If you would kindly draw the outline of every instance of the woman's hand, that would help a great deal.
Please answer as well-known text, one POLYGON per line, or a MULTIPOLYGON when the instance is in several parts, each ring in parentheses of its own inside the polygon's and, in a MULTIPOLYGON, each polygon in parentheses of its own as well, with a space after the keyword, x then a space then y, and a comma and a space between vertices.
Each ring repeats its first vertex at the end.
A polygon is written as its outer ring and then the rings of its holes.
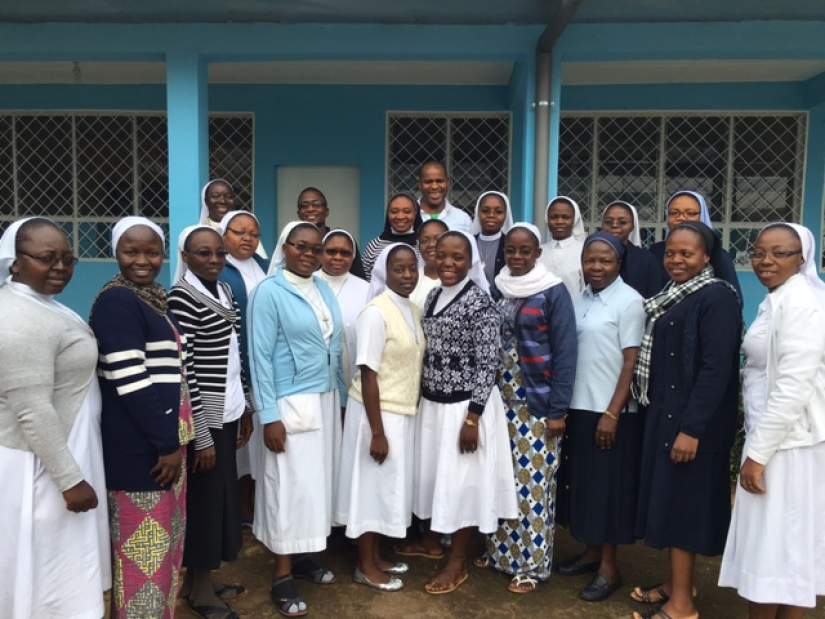
POLYGON ((166 455, 159 456, 156 465, 151 469, 150 473, 157 484, 161 486, 167 486, 177 481, 181 472, 181 466, 183 459, 182 449, 179 449, 174 452, 166 455))
POLYGON ((84 480, 62 493, 68 510, 72 512, 79 513, 88 511, 97 507, 98 501, 97 496, 93 488, 84 480))
POLYGON ((671 449, 671 460, 675 463, 687 463, 692 462, 695 458, 698 450, 699 440, 689 435, 680 432, 677 437, 671 449))
POLYGON ((239 449, 247 445, 252 435, 254 429, 252 419, 252 413, 244 413, 240 419, 240 431, 236 443, 236 448, 239 449))
POLYGON ((195 451, 194 460, 192 468, 192 473, 203 472, 208 472, 214 469, 216 464, 216 451, 214 446, 201 450, 195 451))
POLYGON ((545 422, 546 430, 545 432, 547 441, 563 436, 566 430, 566 421, 563 417, 562 419, 546 419, 545 422))
POLYGON ((618 425, 618 420, 612 418, 606 414, 602 414, 597 426, 595 434, 595 443, 598 448, 604 450, 609 450, 614 447, 618 425))
POLYGON ((766 494, 766 489, 764 479, 765 466, 758 463, 747 457, 740 470, 740 484, 744 490, 754 494, 766 494))
POLYGON ((377 434, 372 436, 370 447, 370 455, 374 460, 380 464, 383 464, 389 452, 389 445, 386 436, 383 434, 377 434))
POLYGON ((478 425, 480 416, 476 413, 468 412, 467 416, 461 428, 459 438, 459 449, 461 454, 470 453, 474 453, 477 449, 478 445, 479 427, 478 425))
POLYGON ((285 446, 287 438, 285 427, 281 420, 269 423, 264 426, 264 443, 269 450, 275 453, 283 453, 285 450, 285 446))

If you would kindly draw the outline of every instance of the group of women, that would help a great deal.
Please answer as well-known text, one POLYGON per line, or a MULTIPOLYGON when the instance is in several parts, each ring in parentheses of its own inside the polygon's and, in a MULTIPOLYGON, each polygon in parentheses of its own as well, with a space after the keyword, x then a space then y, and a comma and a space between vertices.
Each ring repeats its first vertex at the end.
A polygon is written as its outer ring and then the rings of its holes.
MULTIPOLYGON (((695 618, 694 556, 723 554, 720 585, 733 587, 749 601, 750 617, 798 617, 825 592, 825 501, 816 481, 825 468, 825 286, 817 275, 813 235, 799 224, 774 224, 761 231, 750 254, 754 271, 769 292, 741 345, 742 305, 734 265, 713 231, 705 200, 695 192, 679 192, 667 202, 668 236, 649 250, 641 246, 637 210, 625 201, 607 205, 600 230, 586 236, 577 202, 560 195, 547 206, 545 235, 533 223, 514 222, 507 195, 492 190, 478 197, 471 234, 432 214, 424 222, 417 198, 402 193, 389 199, 383 233, 364 247, 364 279, 353 273, 359 249, 351 233, 296 219, 283 227, 270 261, 261 250, 259 221, 251 212, 236 210, 230 185, 218 179, 203 188, 203 223, 186 228, 178 238, 179 270, 168 293, 157 281, 167 250, 163 231, 147 218, 125 217, 113 227, 112 247, 120 272, 97 294, 88 323, 54 299, 70 281, 77 260, 60 226, 37 216, 10 225, 0 240, 0 468, 8 490, 0 515, 9 535, 0 540, 0 614, 10 617, 100 617, 103 591, 111 588, 113 617, 172 617, 179 594, 204 618, 237 617, 229 603, 244 586, 212 579, 220 565, 239 556, 243 523, 276 556, 270 595, 279 613, 292 617, 309 613, 295 579, 330 586, 337 576, 311 555, 325 549, 333 525, 357 542, 354 581, 380 591, 401 590, 410 564, 387 555, 381 537, 398 538, 395 555, 447 560, 424 588, 432 595, 454 592, 468 579, 470 565, 506 573, 511 593, 530 594, 557 569, 560 575, 593 574, 579 597, 592 603, 606 599, 622 585, 617 547, 639 540, 670 553, 670 572, 660 585, 633 588, 631 598, 650 609, 633 617, 695 618), (746 439, 732 518, 728 462, 738 423, 740 351, 744 355, 743 392, 746 439), (584 547, 576 557, 553 558, 555 523, 565 526, 584 547)), ((303 195, 326 209, 326 197, 310 187, 303 195)))

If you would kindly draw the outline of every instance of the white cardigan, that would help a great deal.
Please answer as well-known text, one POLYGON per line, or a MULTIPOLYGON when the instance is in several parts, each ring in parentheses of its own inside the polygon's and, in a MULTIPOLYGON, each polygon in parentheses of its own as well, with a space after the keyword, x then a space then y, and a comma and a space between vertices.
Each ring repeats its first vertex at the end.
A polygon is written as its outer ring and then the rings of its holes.
POLYGON ((798 273, 768 295, 764 302, 771 303, 771 315, 767 370, 768 394, 766 409, 746 439, 745 450, 747 457, 765 466, 778 450, 812 446, 825 440, 825 309, 803 276, 798 273))

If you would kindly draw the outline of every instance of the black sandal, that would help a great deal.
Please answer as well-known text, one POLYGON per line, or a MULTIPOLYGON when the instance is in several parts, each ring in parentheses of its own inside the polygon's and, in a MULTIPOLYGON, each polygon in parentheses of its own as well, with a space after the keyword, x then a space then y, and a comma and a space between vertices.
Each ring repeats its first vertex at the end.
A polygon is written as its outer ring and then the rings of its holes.
POLYGON ((308 614, 308 607, 305 601, 299 596, 293 576, 289 575, 272 582, 271 587, 271 598, 278 610, 278 612, 287 617, 301 617, 308 614))
POLYGON ((223 584, 214 592, 220 599, 225 601, 234 599, 238 597, 246 591, 245 587, 239 584, 223 584))
POLYGON ((330 570, 324 568, 309 556, 303 556, 292 561, 292 574, 294 578, 309 581, 321 585, 329 585, 335 583, 336 579, 334 573, 330 570))
POLYGON ((238 615, 232 609, 227 606, 203 605, 196 605, 190 600, 187 601, 192 610, 204 619, 240 619, 238 615))

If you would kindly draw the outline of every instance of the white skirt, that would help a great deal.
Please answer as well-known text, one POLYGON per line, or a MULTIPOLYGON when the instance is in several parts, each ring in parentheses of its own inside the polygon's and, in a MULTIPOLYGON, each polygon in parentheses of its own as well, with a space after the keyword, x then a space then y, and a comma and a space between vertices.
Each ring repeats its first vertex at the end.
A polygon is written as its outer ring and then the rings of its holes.
MULTIPOLYGON (((277 454, 262 445, 255 468, 257 476, 253 534, 274 553, 283 555, 324 551, 331 529, 335 482, 335 463, 340 451, 341 421, 337 390, 319 394, 302 394, 286 397, 278 401, 279 409, 291 404, 304 410, 312 409, 320 418, 320 429, 288 434, 284 453, 277 454)), ((263 444, 263 425, 260 440, 263 444)))
POLYGON ((369 454, 372 435, 364 404, 350 396, 344 426, 335 517, 336 522, 346 526, 346 537, 356 538, 366 532, 373 532, 396 538, 404 538, 411 523, 413 482, 413 465, 415 416, 382 412, 383 427, 389 446, 388 456, 382 464, 377 463, 369 454))
POLYGON ((249 474, 253 480, 258 478, 254 469, 259 457, 259 450, 266 449, 263 440, 262 429, 257 415, 252 415, 253 432, 248 443, 243 448, 236 450, 236 458, 237 474, 239 479, 249 474))
POLYGON ((111 552, 108 523, 107 501, 100 429, 101 399, 97 381, 94 377, 69 433, 67 445, 88 483, 93 487, 98 499, 98 507, 84 513, 74 513, 67 510, 64 498, 36 456, 30 452, 0 446, 0 477, 3 481, 3 499, 0 503, 0 583, 0 617, 7 619, 36 619, 47 618, 98 619, 104 615, 103 592, 111 587, 111 552))
POLYGON ((422 399, 416 421, 414 490, 413 512, 421 519, 431 519, 431 530, 441 533, 451 533, 466 527, 478 527, 481 533, 494 533, 498 528, 500 519, 512 519, 518 517, 518 509, 511 451, 503 402, 498 389, 494 388, 479 421, 479 442, 477 452, 470 454, 461 454, 459 450, 459 434, 467 414, 468 401, 446 404, 422 399))
POLYGON ((817 595, 825 595, 825 486, 822 481, 825 470, 825 442, 811 447, 777 451, 766 467, 764 481, 767 492, 763 495, 750 494, 737 485, 734 509, 721 566, 719 586, 734 587, 743 598, 755 603, 815 607, 817 595))

